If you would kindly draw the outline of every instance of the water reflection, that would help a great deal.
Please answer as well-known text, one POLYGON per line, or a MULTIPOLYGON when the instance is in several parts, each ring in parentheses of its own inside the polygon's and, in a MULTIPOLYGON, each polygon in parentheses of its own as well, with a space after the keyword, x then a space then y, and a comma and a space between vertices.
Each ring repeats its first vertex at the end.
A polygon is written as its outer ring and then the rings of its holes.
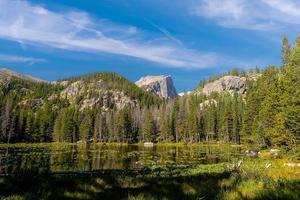
POLYGON ((229 162, 233 157, 232 155, 236 156, 240 155, 240 149, 231 147, 221 147, 193 145, 189 146, 155 146, 152 148, 135 145, 107 145, 103 144, 91 145, 51 145, 37 145, 33 146, 27 145, 24 147, 8 147, 4 148, 0 147, 0 174, 25 173, 29 171, 34 173, 49 172, 93 171, 111 169, 135 169, 147 167, 155 165, 163 166, 168 165, 184 165, 209 164, 223 162, 229 162))

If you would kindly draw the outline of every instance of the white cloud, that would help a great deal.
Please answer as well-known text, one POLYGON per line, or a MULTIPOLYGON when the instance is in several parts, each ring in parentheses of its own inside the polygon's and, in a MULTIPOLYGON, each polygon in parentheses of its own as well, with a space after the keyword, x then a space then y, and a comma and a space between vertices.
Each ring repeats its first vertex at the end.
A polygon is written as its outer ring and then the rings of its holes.
POLYGON ((16 55, 0 54, 0 61, 3 62, 20 63, 26 63, 33 64, 39 62, 43 62, 47 61, 45 59, 29 57, 18 56, 16 55))
POLYGON ((198 0, 193 6, 192 13, 196 15, 210 19, 215 20, 217 24, 225 27, 234 28, 265 31, 274 30, 279 30, 283 28, 290 26, 296 26, 300 25, 300 2, 297 0, 229 0, 198 0))
MULTIPOLYGON (((66 50, 101 54, 105 53, 132 57, 158 63, 164 66, 182 68, 204 68, 224 66, 230 66, 251 67, 256 65, 256 62, 244 62, 225 55, 212 52, 201 52, 185 48, 181 41, 172 36, 169 32, 160 27, 156 26, 164 36, 154 38, 150 33, 133 26, 119 25, 104 19, 95 19, 87 13, 76 10, 56 12, 50 10, 44 7, 31 4, 27 1, 15 0, 0 0, 0 38, 17 42, 23 45, 35 45, 62 49, 66 50)), ((233 14, 228 13, 228 18, 232 17, 237 19, 244 15, 242 10, 236 9, 233 14)), ((227 8, 229 8, 237 5, 228 3, 227 8)), ((226 10, 220 7, 218 12, 226 12, 226 10)), ((217 16, 217 12, 211 13, 211 17, 217 16)), ((211 10, 213 5, 209 5, 207 9, 211 10)), ((15 58, 10 60, 18 60, 16 56, 15 58)))
POLYGON ((216 55, 212 53, 201 53, 181 47, 170 43, 166 43, 162 38, 154 38, 149 39, 148 35, 143 31, 131 26, 123 26, 114 24, 106 20, 98 19, 93 19, 88 13, 76 11, 53 12, 44 7, 33 5, 26 1, 12 0, 0 0, 0 38, 15 41, 21 44, 41 45, 75 51, 98 53, 105 53, 129 56, 154 62, 173 67, 199 68, 218 65, 216 55))

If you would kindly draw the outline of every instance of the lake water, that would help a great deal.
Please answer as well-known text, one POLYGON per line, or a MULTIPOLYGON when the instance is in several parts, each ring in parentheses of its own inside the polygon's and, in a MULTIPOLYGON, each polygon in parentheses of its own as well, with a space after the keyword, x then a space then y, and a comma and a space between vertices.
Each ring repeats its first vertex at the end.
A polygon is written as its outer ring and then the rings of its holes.
POLYGON ((187 166, 191 166, 201 164, 208 164, 226 162, 230 162, 241 155, 241 149, 238 147, 232 147, 228 146, 224 147, 197 145, 183 145, 175 146, 165 145, 167 146, 160 145, 152 147, 145 147, 141 145, 107 145, 103 144, 91 145, 65 144, 43 144, 23 145, 0 145, 0 174, 11 174, 22 173, 30 171, 35 173, 50 172, 58 173, 63 172, 94 172, 113 169, 139 169, 154 166, 176 166, 180 165, 187 166))

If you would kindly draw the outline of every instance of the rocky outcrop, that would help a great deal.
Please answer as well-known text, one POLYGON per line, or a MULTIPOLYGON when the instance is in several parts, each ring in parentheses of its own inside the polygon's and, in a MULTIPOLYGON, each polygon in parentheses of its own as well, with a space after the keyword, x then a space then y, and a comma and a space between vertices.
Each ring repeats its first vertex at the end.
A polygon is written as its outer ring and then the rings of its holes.
POLYGON ((25 106, 29 107, 34 110, 36 110, 40 108, 44 105, 44 100, 42 99, 31 99, 27 100, 24 100, 19 103, 20 106, 25 106))
MULTIPOLYGON (((79 80, 72 83, 67 81, 57 82, 57 84, 66 88, 60 92, 60 98, 64 98, 68 100, 71 104, 75 104, 80 107, 80 110, 89 109, 94 107, 99 106, 103 108, 103 110, 107 110, 113 106, 114 106, 118 109, 122 109, 126 107, 134 107, 138 105, 137 101, 132 99, 126 95, 123 91, 113 90, 109 90, 105 89, 105 84, 107 84, 100 79, 98 80, 94 80, 87 82, 88 81, 79 80)), ((55 98, 54 96, 49 99, 55 98)))
POLYGON ((147 91, 159 96, 160 97, 166 99, 174 99, 177 95, 177 93, 172 80, 171 76, 145 76, 147 77, 143 77, 139 80, 136 83, 137 86, 142 88, 147 91))
POLYGON ((211 107, 209 106, 217 105, 217 101, 213 99, 209 100, 206 100, 203 102, 199 104, 199 108, 202 110, 206 107, 211 107))
POLYGON ((110 92, 105 92, 102 97, 96 98, 85 99, 81 102, 80 106, 80 110, 89 109, 90 109, 96 106, 101 106, 104 111, 107 111, 113 104, 118 110, 123 109, 126 107, 136 107, 138 104, 139 103, 135 100, 133 100, 124 94, 124 92, 116 92, 108 93, 110 92))
POLYGON ((221 92, 226 91, 232 93, 236 92, 240 94, 245 94, 247 90, 247 82, 246 84, 247 79, 246 77, 232 76, 225 76, 213 82, 206 84, 202 90, 202 93, 206 95, 209 95, 214 92, 221 92))
POLYGON ((68 85, 67 83, 66 85, 64 80, 62 83, 63 84, 58 83, 63 86, 66 87, 60 94, 60 96, 69 100, 70 101, 75 101, 77 97, 82 96, 85 90, 84 86, 84 82, 81 80, 74 82, 68 85))

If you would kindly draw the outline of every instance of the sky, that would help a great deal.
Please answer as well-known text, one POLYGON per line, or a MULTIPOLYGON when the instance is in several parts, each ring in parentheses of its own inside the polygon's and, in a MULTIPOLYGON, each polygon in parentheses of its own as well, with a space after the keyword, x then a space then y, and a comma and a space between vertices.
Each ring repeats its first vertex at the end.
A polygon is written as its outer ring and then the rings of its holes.
POLYGON ((233 68, 249 69, 257 67, 262 68, 271 65, 280 65, 281 47, 282 36, 287 36, 292 43, 300 32, 300 0, 164 0, 20 0, 0 0, 0 66, 47 80, 56 80, 95 72, 110 71, 119 73, 133 82, 146 75, 171 75, 178 92, 187 91, 197 87, 200 80, 228 71, 233 68))

